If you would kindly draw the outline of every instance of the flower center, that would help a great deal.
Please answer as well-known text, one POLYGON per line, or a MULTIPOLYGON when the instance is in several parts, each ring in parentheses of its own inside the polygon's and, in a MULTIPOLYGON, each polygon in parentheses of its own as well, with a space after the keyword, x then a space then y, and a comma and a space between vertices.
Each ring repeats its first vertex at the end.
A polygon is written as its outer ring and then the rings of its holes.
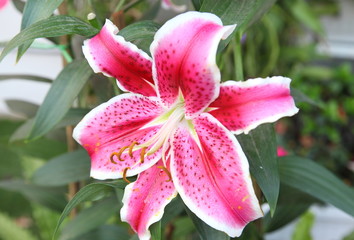
MULTIPOLYGON (((131 159, 133 157, 133 152, 140 151, 140 159, 131 166, 124 169, 123 172, 123 178, 126 182, 130 182, 126 179, 127 171, 133 167, 141 163, 144 163, 145 157, 153 154, 162 148, 162 159, 165 166, 166 164, 166 158, 168 158, 170 143, 169 139, 174 133, 179 124, 184 118, 184 109, 181 103, 175 107, 154 120, 148 124, 143 127, 146 128, 162 124, 162 127, 150 138, 146 141, 141 143, 134 141, 130 144, 121 148, 120 148, 118 152, 113 152, 110 156, 110 161, 115 164, 117 164, 116 160, 121 161, 126 161, 122 156, 123 153, 127 153, 131 159)), ((163 170, 170 177, 168 170, 163 165, 158 167, 163 170)))

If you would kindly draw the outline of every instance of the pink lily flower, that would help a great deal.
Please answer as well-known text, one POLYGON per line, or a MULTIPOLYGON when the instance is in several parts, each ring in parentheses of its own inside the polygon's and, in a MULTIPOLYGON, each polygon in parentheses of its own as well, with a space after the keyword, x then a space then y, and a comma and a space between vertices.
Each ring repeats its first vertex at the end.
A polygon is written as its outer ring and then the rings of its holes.
POLYGON ((6 6, 9 2, 9 0, 0 0, 0 10, 1 10, 6 7, 6 6))
POLYGON ((91 176, 99 180, 123 178, 139 174, 137 180, 126 187, 121 212, 121 219, 129 223, 140 239, 150 239, 149 225, 161 219, 165 207, 178 193, 188 208, 213 228, 226 232, 231 237, 239 236, 247 223, 263 215, 253 189, 247 160, 234 134, 246 133, 262 123, 273 122, 282 117, 294 115, 298 111, 289 90, 290 78, 276 77, 263 79, 259 78, 241 82, 230 81, 220 84, 220 72, 215 61, 218 42, 232 33, 236 25, 224 26, 218 17, 209 13, 187 12, 168 21, 158 30, 150 49, 152 58, 133 44, 124 40, 123 36, 117 36, 118 29, 108 20, 98 35, 84 42, 83 52, 94 71, 116 78, 120 88, 131 93, 125 93, 115 97, 92 110, 78 125, 74 131, 74 137, 88 152, 91 158, 91 176))

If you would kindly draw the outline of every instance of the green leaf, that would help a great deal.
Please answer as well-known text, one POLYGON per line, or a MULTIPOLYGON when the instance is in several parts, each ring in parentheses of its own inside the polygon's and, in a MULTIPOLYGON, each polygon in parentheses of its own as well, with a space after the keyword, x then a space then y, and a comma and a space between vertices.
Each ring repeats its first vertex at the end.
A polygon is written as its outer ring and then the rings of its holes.
POLYGON ((200 9, 201 12, 210 12, 215 14, 219 16, 225 25, 233 24, 237 23, 237 30, 242 32, 260 18, 265 12, 269 10, 276 0, 204 0, 200 9))
POLYGON ((149 48, 156 32, 160 27, 160 25, 152 21, 141 21, 132 24, 126 27, 119 31, 118 35, 120 35, 124 37, 126 41, 130 41, 135 43, 138 47, 148 53, 149 53, 149 48))
POLYGON ((98 228, 80 236, 69 240, 108 240, 117 239, 118 235, 119 236, 119 240, 129 240, 130 236, 127 230, 128 229, 121 226, 111 225, 103 225, 98 228))
POLYGON ((64 35, 73 34, 78 34, 84 36, 91 36, 97 34, 99 30, 98 30, 85 22, 77 18, 69 16, 60 15, 58 16, 53 16, 35 23, 23 30, 12 39, 6 46, 3 50, 0 56, 0 61, 13 49, 31 40, 38 38, 56 37, 64 35))
MULTIPOLYGON (((186 239, 186 235, 191 235, 191 234, 195 235, 196 231, 195 227, 191 219, 187 216, 183 216, 183 217, 176 218, 173 222, 173 228, 172 235, 172 239, 186 239)), ((190 238, 193 239, 197 239, 195 238, 190 238)))
POLYGON ((200 11, 199 10, 201 7, 204 0, 192 0, 192 3, 196 11, 200 11))
POLYGON ((0 162, 0 177, 1 179, 15 176, 18 177, 22 177, 23 175, 23 170, 21 158, 17 152, 13 151, 10 147, 6 145, 0 144, 0 151, 1 155, 0 162))
POLYGON ((161 232, 161 221, 159 221, 155 223, 150 226, 151 238, 151 240, 160 240, 162 239, 161 232))
POLYGON ((21 180, 4 180, 0 182, 0 188, 2 188, 11 191, 18 192, 22 194, 30 200, 41 204, 55 210, 60 211, 64 208, 66 202, 64 192, 65 194, 65 188, 44 187, 31 184, 25 182, 21 180))
POLYGON ((354 240, 354 231, 348 234, 348 235, 343 238, 343 240, 354 240))
POLYGON ((85 209, 78 214, 74 219, 66 224, 62 231, 62 233, 59 239, 62 240, 68 240, 79 236, 90 231, 103 224, 113 215, 118 213, 118 203, 116 197, 110 197, 100 201, 89 208, 85 209))
POLYGON ((276 149, 276 141, 274 129, 272 124, 264 124, 254 129, 248 134, 244 134, 236 136, 240 143, 248 159, 250 166, 250 171, 252 175, 256 180, 269 204, 271 212, 273 215, 277 204, 279 192, 280 183, 278 169, 278 165, 276 149))
POLYGON ((263 219, 265 232, 271 232, 276 230, 286 225, 291 222, 297 218, 302 214, 314 203, 318 202, 317 199, 309 195, 291 187, 281 184, 280 194, 276 210, 272 218, 268 212, 263 219))
POLYGON ((77 150, 77 151, 66 153, 52 159, 36 171, 33 176, 33 182, 39 185, 44 186, 61 186, 69 183, 87 179, 89 178, 90 166, 90 159, 86 151, 82 150, 77 150))
POLYGON ((292 240, 312 240, 311 233, 312 225, 313 227, 315 217, 314 216, 311 212, 306 212, 300 219, 298 223, 296 225, 292 238, 292 240))
POLYGON ((41 138, 34 141, 28 142, 19 142, 11 143, 11 149, 22 155, 27 156, 44 159, 48 159, 53 158, 53 157, 63 153, 66 152, 67 148, 66 144, 64 142, 43 138, 41 138))
MULTIPOLYGON (((60 5, 63 0, 53 0, 49 1, 45 0, 28 0, 25 5, 24 7, 22 20, 21 25, 21 30, 25 29, 26 28, 32 24, 48 17, 53 14, 54 10, 60 5)), ((32 40, 28 40, 30 41, 27 41, 19 48, 17 56, 17 62, 20 58, 26 51, 30 46, 32 42, 32 40)))
POLYGON ((132 41, 140 39, 153 38, 156 32, 160 27, 160 25, 152 21, 146 20, 147 21, 142 21, 131 24, 119 31, 118 34, 124 37, 126 41, 132 41))
POLYGON ((127 184, 121 180, 116 180, 118 181, 104 182, 100 182, 94 183, 87 185, 84 187, 77 193, 74 196, 66 206, 61 215, 59 220, 58 221, 55 231, 53 235, 53 239, 61 224, 71 211, 73 209, 81 203, 87 201, 91 201, 98 198, 103 195, 104 195, 112 190, 112 186, 114 188, 124 188, 127 184))
POLYGON ((25 6, 25 2, 24 2, 21 0, 12 0, 12 2, 17 10, 21 13, 23 13, 24 8, 25 6))
POLYGON ((35 81, 42 82, 52 83, 53 81, 50 79, 44 77, 32 75, 22 74, 7 74, 5 75, 0 75, 0 80, 16 79, 29 80, 35 81))
POLYGON ((320 200, 333 205, 351 215, 354 216, 354 189, 346 185, 330 172, 320 165, 308 159, 297 157, 280 157, 279 166, 280 174, 282 182, 301 191, 305 192, 314 197, 320 200))
POLYGON ((37 113, 29 139, 32 140, 44 135, 52 129, 65 115, 71 107, 73 102, 81 90, 92 73, 90 66, 88 65, 86 61, 80 61, 76 60, 71 63, 64 68, 59 75, 52 85, 43 103, 40 107, 37 113))
POLYGON ((200 219, 192 212, 186 207, 185 208, 187 213, 192 220, 196 228, 201 239, 206 240, 217 240, 215 239, 222 240, 229 240, 230 238, 226 233, 219 231, 213 228, 208 225, 203 221, 200 219))
POLYGON ((20 100, 16 100, 8 99, 10 100, 6 100, 5 102, 8 107, 12 112, 20 114, 25 117, 28 118, 34 117, 37 110, 38 110, 38 106, 39 105, 28 102, 20 100))
POLYGON ((0 239, 5 240, 33 240, 37 239, 37 238, 33 236, 29 230, 19 226, 20 225, 16 224, 15 219, 12 219, 4 213, 0 212, 0 224, 1 228, 0 235, 0 239))
POLYGON ((248 224, 247 224, 242 233, 242 235, 236 240, 264 240, 264 238, 261 233, 258 226, 253 222, 248 224))
POLYGON ((299 22, 303 23, 304 25, 312 30, 318 34, 322 35, 324 32, 322 25, 319 18, 314 13, 314 11, 312 7, 307 1, 303 0, 288 0, 284 1, 285 4, 289 10, 299 22))
POLYGON ((299 103, 304 102, 320 108, 324 109, 324 104, 320 102, 316 102, 304 94, 304 93, 297 89, 293 88, 291 90, 291 97, 292 95, 296 103, 299 103))
POLYGON ((183 201, 178 197, 176 197, 165 207, 164 214, 161 221, 162 221, 162 225, 163 227, 165 226, 176 217, 183 212, 184 212, 185 208, 183 201))
MULTIPOLYGON (((64 127, 69 125, 73 125, 73 126, 80 122, 85 115, 89 112, 89 109, 73 108, 71 109, 69 109, 69 110, 65 116, 55 127, 56 128, 64 127)), ((29 119, 19 127, 17 128, 15 132, 11 135, 10 142, 14 142, 20 140, 26 139, 29 135, 31 131, 34 121, 34 119, 29 119)))

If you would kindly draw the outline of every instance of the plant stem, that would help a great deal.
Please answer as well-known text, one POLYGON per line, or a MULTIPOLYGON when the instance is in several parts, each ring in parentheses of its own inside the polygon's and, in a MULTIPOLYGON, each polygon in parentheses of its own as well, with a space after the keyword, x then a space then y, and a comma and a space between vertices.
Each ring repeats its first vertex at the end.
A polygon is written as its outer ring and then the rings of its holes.
MULTIPOLYGON (((69 152, 75 151, 77 149, 77 145, 72 136, 73 130, 73 126, 66 126, 66 133, 67 147, 69 152)), ((77 183, 69 183, 68 188, 68 197, 69 201, 71 200, 78 191, 79 189, 79 184, 77 183)), ((63 0, 63 3, 59 6, 58 10, 61 15, 64 15, 68 13, 67 2, 63 0)), ((68 46, 67 45, 69 42, 68 35, 64 35, 59 38, 60 45, 68 46)), ((69 53, 67 52, 66 51, 67 55, 65 53, 62 58, 64 68, 67 64, 69 59, 70 62, 71 57, 69 53), (67 57, 69 56, 70 58, 67 57)), ((77 209, 73 209, 70 214, 70 217, 73 218, 77 215, 77 209)))
POLYGON ((237 31, 234 40, 233 45, 234 43, 234 61, 235 67, 234 65, 235 73, 235 80, 239 81, 243 81, 244 79, 243 71, 242 54, 242 50, 241 43, 242 33, 241 31, 237 31))

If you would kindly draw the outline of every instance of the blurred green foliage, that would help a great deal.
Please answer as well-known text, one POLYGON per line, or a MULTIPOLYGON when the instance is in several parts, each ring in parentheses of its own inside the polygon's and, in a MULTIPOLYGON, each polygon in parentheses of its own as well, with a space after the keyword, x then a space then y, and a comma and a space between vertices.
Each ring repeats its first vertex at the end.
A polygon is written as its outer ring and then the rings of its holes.
MULTIPOLYGON (((117 91, 114 81, 107 81, 104 76, 95 75, 90 77, 88 83, 80 93, 79 104, 83 109, 70 110, 62 121, 43 137, 29 142, 23 140, 28 134, 32 119, 38 106, 33 109, 12 102, 12 110, 18 110, 25 116, 27 121, 0 120, 0 222, 0 231, 7 226, 0 238, 6 240, 10 235, 12 240, 20 239, 27 235, 31 238, 42 240, 51 239, 53 233, 58 230, 55 239, 93 239, 98 240, 113 239, 115 235, 123 239, 137 239, 125 224, 119 220, 119 211, 125 183, 121 181, 111 182, 92 182, 88 175, 89 167, 89 157, 82 151, 67 152, 64 126, 75 124, 87 112, 87 108, 95 106, 109 99, 117 91), (81 189, 71 201, 65 200, 67 191, 67 182, 80 181, 81 189), (12 220, 16 220, 18 228, 25 231, 16 233, 12 220), (68 222, 66 218, 74 208, 74 213, 68 222), (63 227, 58 227, 63 221, 63 227)), ((242 43, 242 52, 244 79, 279 75, 292 77, 292 89, 301 112, 294 117, 282 120, 276 125, 278 136, 278 143, 286 148, 290 153, 312 159, 324 165, 341 178, 353 184, 354 178, 347 165, 354 157, 354 84, 353 63, 318 54, 317 44, 325 39, 324 28, 321 23, 320 16, 339 14, 338 2, 334 0, 281 0, 276 3, 266 15, 259 21, 243 32, 242 43)), ((68 15, 84 19, 89 12, 96 12, 97 20, 91 25, 100 28, 106 18, 111 18, 121 29, 128 24, 132 28, 119 32, 126 37, 135 32, 147 35, 134 39, 134 34, 130 36, 139 47, 148 51, 154 33, 160 25, 150 22, 140 22, 140 20, 154 19, 158 12, 160 1, 150 4, 146 1, 93 0, 89 1, 67 0, 68 15), (128 31, 136 28, 144 31, 128 31), (130 24, 139 21, 134 27, 130 24)), ((284 179, 280 179, 281 183, 279 200, 273 218, 269 214, 263 219, 246 227, 240 239, 261 239, 265 233, 279 229, 306 211, 311 204, 327 200, 319 198, 289 186, 284 179)), ((162 236, 172 240, 199 239, 196 229, 204 237, 224 236, 201 221, 190 213, 186 213, 181 199, 177 198, 166 207, 163 220, 152 227, 157 236, 162 225, 162 236)), ((236 78, 235 67, 235 42, 231 42, 218 56, 218 63, 222 72, 223 81, 236 78)), ((82 58, 81 47, 83 38, 79 36, 70 36, 67 51, 74 58, 82 58)), ((295 239, 299 239, 309 233, 313 219, 311 215, 304 215, 297 228, 295 239)), ((316 177, 318 182, 313 181, 312 189, 326 181, 316 177)), ((193 0, 194 5, 199 8, 203 0, 193 0)), ((287 170, 285 163, 291 163, 294 157, 287 161, 283 161, 281 166, 287 170)), ((292 172, 282 172, 280 176, 291 176, 292 172)), ((250 1, 258 6, 263 6, 261 1, 250 1)), ((59 38, 49 38, 54 43, 59 44, 59 38)), ((336 178, 326 171, 327 179, 336 178)), ((20 0, 14 0, 21 11, 20 0)), ((314 176, 310 170, 306 177, 314 176)))

